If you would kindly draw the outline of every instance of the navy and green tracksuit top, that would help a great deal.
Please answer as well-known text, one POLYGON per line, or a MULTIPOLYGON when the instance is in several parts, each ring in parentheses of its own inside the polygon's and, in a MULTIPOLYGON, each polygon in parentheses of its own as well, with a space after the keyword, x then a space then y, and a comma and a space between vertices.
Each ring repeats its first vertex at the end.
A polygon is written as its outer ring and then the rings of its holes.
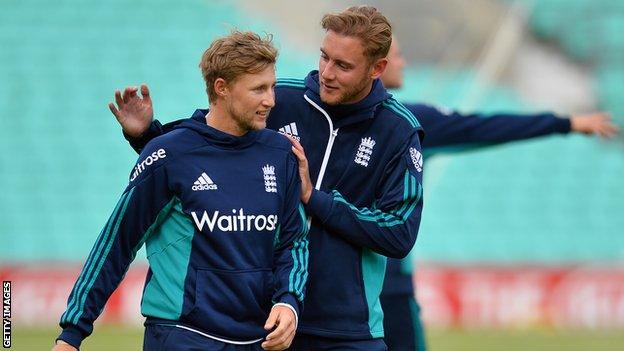
MULTIPOLYGON (((552 113, 524 114, 499 113, 495 114, 463 114, 459 112, 422 103, 404 103, 405 107, 417 116, 427 135, 422 145, 425 157, 432 156, 438 153, 450 153, 473 150, 484 147, 514 141, 524 140, 554 134, 567 134, 571 131, 570 118, 560 117, 552 113)), ((409 257, 403 260, 393 259, 388 260, 387 271, 383 291, 384 295, 412 295, 414 291, 412 280, 412 262, 409 257)))
POLYGON ((97 240, 69 297, 67 309, 61 318, 62 333, 59 338, 77 347, 92 331, 94 321, 101 312, 108 298, 119 284, 139 249, 145 244, 149 267, 140 308, 148 323, 170 324, 192 329, 228 341, 249 342, 267 336, 263 327, 273 303, 286 303, 298 312, 301 308, 306 284, 308 259, 307 225, 304 210, 300 203, 300 183, 297 163, 287 138, 271 130, 252 131, 239 138, 219 131, 205 124, 204 111, 197 110, 192 119, 184 120, 170 132, 149 142, 142 152, 130 176, 130 182, 97 240))
MULTIPOLYGON (((369 95, 361 101, 350 105, 328 106, 321 101, 319 94, 318 71, 313 71, 304 79, 279 79, 275 90, 276 104, 270 113, 267 123, 268 128, 290 134, 301 142, 306 152, 312 180, 315 187, 306 211, 311 218, 309 276, 304 310, 300 316, 298 333, 336 338, 358 340, 383 337, 383 315, 379 301, 386 265, 386 257, 402 258, 408 254, 415 242, 420 222, 423 203, 421 140, 423 136, 421 127, 415 116, 388 93, 379 80, 375 81, 369 95)), ((156 120, 141 139, 129 140, 137 151, 148 139, 167 130, 171 125, 162 127, 156 120)))

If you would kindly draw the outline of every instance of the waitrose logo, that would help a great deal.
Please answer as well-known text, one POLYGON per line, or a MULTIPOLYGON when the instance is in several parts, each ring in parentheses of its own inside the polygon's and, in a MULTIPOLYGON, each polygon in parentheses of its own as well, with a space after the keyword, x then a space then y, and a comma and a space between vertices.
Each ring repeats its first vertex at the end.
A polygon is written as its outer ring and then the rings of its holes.
POLYGON ((147 157, 135 166, 132 174, 130 178, 130 182, 137 178, 146 168, 154 163, 160 159, 166 158, 166 150, 161 148, 147 156, 147 157))
POLYGON ((210 232, 214 232, 215 228, 223 232, 244 231, 272 231, 276 229, 278 219, 277 215, 259 215, 245 214, 242 208, 238 210, 232 209, 232 215, 221 214, 219 210, 212 213, 204 211, 199 215, 194 210, 190 213, 197 227, 201 232, 205 226, 210 232))

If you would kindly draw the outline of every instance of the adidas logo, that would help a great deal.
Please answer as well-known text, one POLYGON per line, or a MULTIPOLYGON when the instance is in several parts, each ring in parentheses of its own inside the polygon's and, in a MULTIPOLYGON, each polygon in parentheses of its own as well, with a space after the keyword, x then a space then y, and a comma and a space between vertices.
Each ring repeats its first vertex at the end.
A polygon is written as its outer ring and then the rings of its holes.
POLYGON ((217 186, 205 172, 203 172, 200 176, 194 183, 192 187, 193 192, 194 191, 211 190, 217 190, 218 188, 217 186))
POLYGON ((415 148, 410 146, 409 150, 411 159, 417 171, 418 172, 422 172, 423 166, 423 159, 422 154, 415 148))
POLYGON ((295 122, 293 122, 289 124, 278 129, 280 130, 277 130, 281 133, 286 134, 292 137, 298 141, 300 141, 300 136, 299 138, 297 127, 295 122))

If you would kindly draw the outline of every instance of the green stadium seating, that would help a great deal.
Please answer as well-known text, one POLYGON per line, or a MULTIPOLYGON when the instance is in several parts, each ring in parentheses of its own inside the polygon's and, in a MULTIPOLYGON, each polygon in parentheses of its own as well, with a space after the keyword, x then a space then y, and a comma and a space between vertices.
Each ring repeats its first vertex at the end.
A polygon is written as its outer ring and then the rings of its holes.
MULTIPOLYGON (((208 105, 197 65, 201 54, 211 40, 235 27, 276 33, 278 43, 283 29, 248 15, 227 1, 77 1, 7 0, 0 12, 0 114, 3 127, 0 131, 0 182, 4 187, 0 209, 0 263, 63 260, 78 262, 84 260, 124 187, 136 156, 121 137, 120 129, 106 107, 114 90, 128 84, 150 83, 157 116, 163 122, 187 116, 194 108, 208 105)), ((415 254, 421 259, 457 262, 544 262, 617 261, 624 255, 624 189, 621 182, 624 166, 621 146, 572 135, 490 148, 485 151, 430 159, 427 163, 425 213, 415 254)), ((546 0, 537 2, 531 25, 535 32, 549 40, 555 40, 574 57, 593 60, 593 49, 621 50, 623 1, 546 0), (603 22, 576 18, 588 13, 588 5, 596 18, 610 18, 603 22), (590 43, 584 29, 598 32, 604 39, 590 43), (578 31, 570 30, 570 23, 583 23, 578 31)), ((481 110, 531 110, 511 91, 498 87, 489 87, 472 102, 464 101, 474 82, 474 73, 468 70, 442 71, 434 67, 420 67, 408 73, 406 89, 396 94, 400 100, 430 102, 458 108, 477 107, 481 110)), ((624 61, 609 53, 611 59, 596 62, 596 80, 602 105, 623 118, 624 61)), ((282 42, 278 74, 301 77, 317 64, 317 47, 313 45, 308 53, 292 50, 282 42)))

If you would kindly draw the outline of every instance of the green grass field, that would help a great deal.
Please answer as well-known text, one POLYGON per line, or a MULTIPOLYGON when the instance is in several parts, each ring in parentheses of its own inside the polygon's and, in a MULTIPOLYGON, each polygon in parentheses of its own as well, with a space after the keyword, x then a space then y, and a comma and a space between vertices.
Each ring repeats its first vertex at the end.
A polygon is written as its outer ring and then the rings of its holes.
MULTIPOLYGON (((453 351, 457 350, 476 351, 500 350, 507 351, 540 351, 544 350, 567 351, 624 351, 624 331, 611 331, 607 332, 595 331, 573 331, 561 332, 542 330, 502 331, 484 330, 475 331, 455 330, 436 330, 428 330, 428 345, 430 351, 453 351)), ((117 327, 101 327, 96 329, 95 333, 84 342, 80 350, 93 351, 130 350, 141 350, 142 342, 142 330, 117 327)), ((51 328, 47 329, 23 329, 15 328, 13 334, 11 350, 28 351, 51 349, 53 341, 57 334, 57 330, 51 328)))

